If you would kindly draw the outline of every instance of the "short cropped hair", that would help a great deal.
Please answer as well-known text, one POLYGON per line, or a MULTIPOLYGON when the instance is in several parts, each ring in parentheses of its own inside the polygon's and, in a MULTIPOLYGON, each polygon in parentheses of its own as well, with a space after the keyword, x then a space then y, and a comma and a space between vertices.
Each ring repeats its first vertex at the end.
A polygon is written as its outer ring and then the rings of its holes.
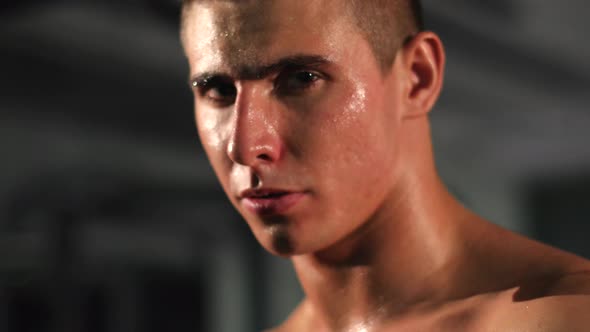
POLYGON ((376 58, 384 71, 391 67, 396 57, 397 52, 403 45, 407 41, 413 36, 424 29, 423 17, 421 4, 419 0, 346 0, 352 13, 351 13, 356 24, 370 45, 376 58))
MULTIPOLYGON (((350 15, 364 37, 370 45, 374 54, 383 71, 387 70, 393 65, 398 51, 403 45, 408 40, 414 35, 423 30, 424 26, 422 8, 420 0, 343 0, 350 15)), ((183 0, 182 7, 181 29, 184 29, 184 23, 189 5, 200 0, 183 0)))

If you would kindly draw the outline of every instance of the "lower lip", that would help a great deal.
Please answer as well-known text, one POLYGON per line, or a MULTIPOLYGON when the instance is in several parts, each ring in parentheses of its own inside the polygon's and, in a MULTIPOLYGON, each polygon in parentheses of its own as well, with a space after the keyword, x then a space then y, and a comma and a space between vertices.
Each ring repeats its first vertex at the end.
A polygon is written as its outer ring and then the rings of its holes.
POLYGON ((287 213, 289 209, 296 205, 305 195, 304 193, 290 193, 282 196, 267 198, 244 198, 242 202, 246 209, 256 214, 263 216, 278 215, 287 213))

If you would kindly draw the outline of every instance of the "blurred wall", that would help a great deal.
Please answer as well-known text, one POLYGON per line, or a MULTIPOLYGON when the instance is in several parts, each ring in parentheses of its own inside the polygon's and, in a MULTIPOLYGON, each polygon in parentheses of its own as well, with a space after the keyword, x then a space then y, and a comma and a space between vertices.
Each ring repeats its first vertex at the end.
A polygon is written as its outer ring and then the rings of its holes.
MULTIPOLYGON (((289 263, 264 253, 222 194, 202 152, 193 126, 192 99, 186 83, 188 71, 177 36, 177 2, 164 0, 84 1, 28 1, 0 5, 0 148, 2 159, 0 170, 0 330, 7 331, 253 331, 276 324, 286 316, 302 295, 289 263)), ((448 66, 445 90, 432 116, 437 162, 444 179, 465 204, 498 224, 589 257, 590 249, 584 238, 589 228, 586 218, 590 161, 588 95, 590 77, 589 44, 581 42, 588 25, 584 17, 586 2, 571 0, 567 6, 554 1, 534 0, 473 2, 464 0, 428 1, 424 1, 428 27, 440 33, 448 51, 448 66)))

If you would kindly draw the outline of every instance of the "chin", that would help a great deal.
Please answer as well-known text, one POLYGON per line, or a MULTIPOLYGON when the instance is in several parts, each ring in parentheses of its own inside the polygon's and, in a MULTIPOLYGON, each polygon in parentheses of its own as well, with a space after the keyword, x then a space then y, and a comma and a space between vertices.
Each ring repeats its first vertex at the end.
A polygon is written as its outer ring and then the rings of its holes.
POLYGON ((264 239, 257 238, 259 242, 266 251, 275 256, 287 259, 291 259, 295 256, 307 255, 316 253, 321 251, 323 248, 313 241, 308 242, 284 231, 275 231, 271 231, 271 234, 266 234, 264 239))
POLYGON ((249 225, 260 245, 267 251, 273 255, 285 258, 290 258, 294 256, 310 254, 322 249, 321 243, 318 243, 318 234, 304 224, 310 224, 311 219, 307 218, 297 218, 281 216, 261 219, 255 217, 247 220, 249 225))
POLYGON ((295 239, 291 235, 286 229, 285 227, 281 227, 281 225, 275 225, 268 227, 262 232, 261 236, 257 236, 259 243, 270 253, 276 256, 285 258, 289 258, 297 254, 297 248, 295 239))
POLYGON ((258 241, 263 248, 271 254, 280 257, 288 259, 292 258, 294 256, 303 255, 314 251, 304 245, 303 241, 285 227, 281 227, 282 225, 269 226, 258 234, 255 234, 258 241))

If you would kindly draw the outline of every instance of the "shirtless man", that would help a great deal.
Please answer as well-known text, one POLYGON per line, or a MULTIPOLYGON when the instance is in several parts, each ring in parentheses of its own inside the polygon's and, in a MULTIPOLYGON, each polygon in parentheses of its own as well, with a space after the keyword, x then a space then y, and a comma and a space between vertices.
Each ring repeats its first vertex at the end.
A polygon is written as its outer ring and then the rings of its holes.
POLYGON ((292 259, 306 298, 277 331, 348 331, 352 332, 391 331, 532 331, 559 332, 590 331, 590 263, 584 259, 509 232, 485 220, 463 207, 444 187, 434 166, 428 116, 442 88, 445 54, 438 35, 420 29, 419 4, 409 0, 194 0, 184 3, 182 37, 190 67, 198 131, 206 153, 229 199, 247 222, 259 243, 271 253, 292 259))

